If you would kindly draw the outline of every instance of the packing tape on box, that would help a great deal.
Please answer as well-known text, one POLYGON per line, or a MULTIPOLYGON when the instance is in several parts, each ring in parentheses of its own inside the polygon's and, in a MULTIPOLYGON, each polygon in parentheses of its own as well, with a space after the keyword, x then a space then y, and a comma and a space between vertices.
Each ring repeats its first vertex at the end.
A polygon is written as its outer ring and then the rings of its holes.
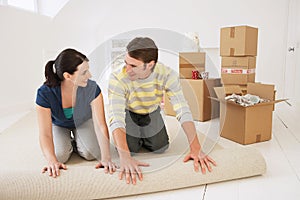
POLYGON ((222 68, 221 71, 222 74, 251 74, 255 73, 255 69, 238 69, 226 68, 222 68))
POLYGON ((234 56, 235 54, 235 48, 230 48, 230 56, 234 56))
POLYGON ((230 30, 230 38, 234 38, 235 36, 235 27, 231 27, 230 30))

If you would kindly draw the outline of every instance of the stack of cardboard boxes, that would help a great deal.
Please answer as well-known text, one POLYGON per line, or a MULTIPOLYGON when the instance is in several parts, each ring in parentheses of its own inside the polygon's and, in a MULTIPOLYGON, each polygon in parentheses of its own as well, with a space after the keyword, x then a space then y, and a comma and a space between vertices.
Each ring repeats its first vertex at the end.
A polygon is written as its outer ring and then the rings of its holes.
MULTIPOLYGON (((206 55, 205 52, 183 52, 179 54, 179 73, 182 90, 186 100, 189 105, 194 120, 201 121, 206 121, 219 116, 219 106, 218 102, 214 101, 209 98, 211 96, 215 96, 215 92, 213 88, 216 87, 221 86, 220 79, 193 79, 193 72, 198 71, 200 75, 202 71, 205 72, 205 59, 206 55)), ((165 95, 164 107, 166 115, 177 116, 171 104, 167 95, 165 95)))
POLYGON ((227 27, 221 28, 220 46, 221 64, 221 76, 222 84, 226 86, 239 85, 245 93, 245 90, 247 83, 254 83, 255 81, 256 58, 257 54, 258 29, 253 27, 247 26, 238 26, 234 27, 227 27))
POLYGON ((221 76, 223 87, 218 87, 214 88, 218 98, 217 99, 220 103, 220 135, 223 137, 242 144, 248 144, 270 140, 272 135, 272 115, 274 108, 274 104, 283 100, 275 100, 274 85, 255 83, 255 75, 257 48, 258 30, 257 28, 246 26, 238 26, 234 27, 229 27, 221 28, 220 47, 220 54, 222 58, 221 67, 221 76), (248 107, 244 107, 235 103, 225 101, 225 97, 234 93, 237 94, 246 94, 246 93, 259 96, 261 98, 270 100, 269 102, 261 103, 248 107))

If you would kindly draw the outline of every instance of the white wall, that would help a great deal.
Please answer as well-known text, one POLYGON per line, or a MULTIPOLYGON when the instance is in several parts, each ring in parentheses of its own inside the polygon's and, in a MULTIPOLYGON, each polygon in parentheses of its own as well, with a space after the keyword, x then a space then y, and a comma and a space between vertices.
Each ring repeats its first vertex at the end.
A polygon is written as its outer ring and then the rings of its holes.
MULTIPOLYGON (((181 35, 187 32, 195 31, 199 33, 201 47, 205 48, 210 55, 211 63, 219 69, 220 58, 218 54, 219 40, 219 31, 221 27, 235 25, 247 25, 259 27, 259 37, 256 80, 265 83, 275 83, 279 98, 283 96, 283 77, 287 35, 286 31, 288 11, 288 0, 229 0, 225 1, 219 0, 154 0, 150 1, 130 0, 112 0, 108 1, 100 0, 91 0, 87 1, 77 0, 70 0, 53 19, 5 7, 0 7, 1 44, 0 53, 3 64, 0 68, 4 69, 5 74, 0 81, 2 96, 0 103, 0 108, 34 101, 36 87, 43 82, 43 73, 45 62, 49 59, 53 59, 63 48, 73 47, 89 56, 93 54, 95 50, 109 39, 118 36, 122 33, 147 28, 154 28, 176 32, 181 35)), ((99 67, 103 72, 104 66, 96 62, 94 67, 99 67)), ((168 59, 170 63, 177 63, 175 61, 168 59)), ((170 41, 174 43, 179 41, 170 41)))
MULTIPOLYGON (((221 27, 235 25, 247 25, 254 26, 259 28, 259 37, 256 80, 265 83, 272 83, 276 85, 278 97, 283 97, 284 77, 283 79, 286 50, 288 6, 288 0, 230 0, 226 1, 216 0, 188 0, 182 1, 178 0, 150 1, 128 0, 129 1, 115 0, 105 1, 91 0, 87 2, 78 0, 71 0, 62 10, 55 19, 55 25, 67 32, 62 37, 56 37, 57 43, 61 47, 67 44, 67 41, 72 41, 72 44, 85 51, 90 53, 110 38, 115 37, 124 32, 148 28, 155 28, 169 30, 177 32, 181 34, 191 31, 199 31, 201 47, 206 48, 219 48, 219 31, 221 27)), ((219 60, 213 62, 219 64, 219 60)))
POLYGON ((50 22, 49 18, 33 14, 33 13, 8 7, 4 7, 0 6, 0 25, 1 29, 0 40, 1 73, 0 84, 1 91, 0 106, 0 116, 12 112, 24 111, 24 109, 32 108, 35 97, 35 92, 39 84, 41 84, 43 80, 43 49, 49 40, 49 29, 50 22))

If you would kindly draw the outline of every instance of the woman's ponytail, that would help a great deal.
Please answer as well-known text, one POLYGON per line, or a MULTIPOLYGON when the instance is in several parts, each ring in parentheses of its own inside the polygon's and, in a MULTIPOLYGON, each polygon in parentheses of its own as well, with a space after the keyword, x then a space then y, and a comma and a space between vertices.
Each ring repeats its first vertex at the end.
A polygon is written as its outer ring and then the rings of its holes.
POLYGON ((47 86, 52 87, 59 86, 62 80, 63 81, 64 79, 63 75, 65 71, 66 72, 72 75, 75 71, 79 70, 76 68, 84 61, 88 61, 87 57, 74 49, 65 49, 59 54, 55 60, 49 61, 48 62, 45 67, 45 75, 46 81, 43 83, 47 85, 47 86))
POLYGON ((56 69, 54 65, 55 63, 55 61, 48 61, 48 62, 45 67, 45 75, 46 81, 43 83, 50 87, 54 87, 59 85, 61 81, 56 72, 56 69))

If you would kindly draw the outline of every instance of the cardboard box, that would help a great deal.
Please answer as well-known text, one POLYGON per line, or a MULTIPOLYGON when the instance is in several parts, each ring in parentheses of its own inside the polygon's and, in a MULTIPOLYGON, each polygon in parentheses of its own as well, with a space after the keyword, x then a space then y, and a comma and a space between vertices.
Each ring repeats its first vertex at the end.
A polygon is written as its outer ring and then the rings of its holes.
POLYGON ((223 92, 225 96, 231 95, 232 94, 243 95, 243 92, 240 86, 238 85, 227 85, 223 86, 223 92))
POLYGON ((245 85, 248 83, 255 83, 255 79, 256 57, 252 57, 249 56, 245 57, 222 57, 221 64, 221 80, 224 85, 230 84, 245 85))
MULTIPOLYGON (((246 95, 247 93, 252 94, 248 92, 247 89, 250 88, 250 92, 252 91, 252 87, 254 87, 258 84, 261 84, 258 82, 254 84, 253 83, 249 83, 246 85, 223 85, 224 91, 226 96, 230 95, 234 93, 240 95, 246 95)), ((265 94, 261 94, 265 91, 263 90, 261 91, 257 91, 258 96, 262 96, 264 95, 268 96, 265 98, 274 101, 275 101, 276 97, 275 99, 276 94, 276 90, 275 89, 273 95, 265 94)), ((275 106, 273 104, 273 111, 275 110, 275 106)), ((269 85, 269 87, 273 87, 273 85, 269 85)), ((265 87, 267 87, 266 85, 265 87)))
POLYGON ((186 67, 184 68, 179 68, 179 71, 180 79, 192 79, 192 71, 196 70, 199 71, 199 73, 204 72, 205 72, 205 68, 203 67, 199 68, 193 67, 186 67))
POLYGON ((225 89, 226 96, 229 95, 231 95, 233 93, 240 95, 244 95, 247 94, 247 85, 223 85, 224 91, 225 89), (240 93, 237 93, 238 92, 240 93))
POLYGON ((256 105, 245 107, 239 105, 233 102, 229 102, 225 101, 226 92, 223 87, 214 88, 219 102, 220 100, 220 135, 223 137, 241 144, 248 144, 270 140, 272 136, 272 121, 273 107, 275 103, 280 102, 285 100, 276 100, 272 101, 274 93, 274 85, 269 85, 257 83, 251 83, 247 85, 247 89, 248 93, 260 96, 261 98, 270 99, 270 102, 256 104, 256 105))
MULTIPOLYGON (((209 98, 211 96, 216 96, 213 88, 216 87, 221 86, 220 79, 195 80, 191 79, 180 79, 181 84, 183 93, 192 113, 193 119, 199 121, 206 121, 215 118, 219 116, 219 103, 209 98)), ((177 116, 170 102, 169 97, 165 96, 164 106, 165 110, 165 114, 173 116, 177 116)))
POLYGON ((180 78, 191 79, 192 79, 192 72, 193 70, 197 70, 200 72, 204 72, 205 70, 205 59, 206 55, 205 52, 180 52, 179 55, 179 70, 180 78))
POLYGON ((223 56, 256 56, 257 54, 258 31, 258 28, 251 27, 249 26, 237 26, 233 27, 227 27, 221 28, 220 35, 220 55, 223 56))

